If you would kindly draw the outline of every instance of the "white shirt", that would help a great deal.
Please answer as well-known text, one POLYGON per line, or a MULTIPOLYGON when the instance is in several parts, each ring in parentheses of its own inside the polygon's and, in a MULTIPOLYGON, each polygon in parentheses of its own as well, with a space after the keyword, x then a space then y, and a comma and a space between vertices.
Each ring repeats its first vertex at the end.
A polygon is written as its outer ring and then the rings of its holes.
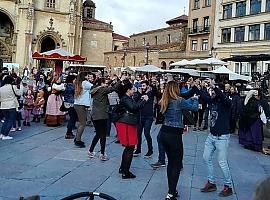
POLYGON ((74 102, 75 105, 82 105, 90 107, 92 103, 92 99, 90 93, 91 87, 92 89, 93 84, 92 84, 88 81, 83 81, 82 84, 82 90, 83 88, 81 95, 79 97, 75 97, 74 102))

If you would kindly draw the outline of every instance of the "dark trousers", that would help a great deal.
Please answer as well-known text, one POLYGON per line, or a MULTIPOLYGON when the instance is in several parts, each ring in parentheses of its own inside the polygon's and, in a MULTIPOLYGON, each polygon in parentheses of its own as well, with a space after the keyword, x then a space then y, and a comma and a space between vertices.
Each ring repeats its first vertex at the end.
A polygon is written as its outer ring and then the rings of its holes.
POLYGON ((7 136, 9 133, 13 125, 13 124, 16 120, 16 109, 14 108, 10 109, 5 109, 3 111, 2 109, 3 113, 5 120, 2 126, 1 130, 1 134, 5 136, 7 136))
POLYGON ((158 160, 160 162, 165 163, 165 151, 163 145, 161 141, 161 131, 160 131, 157 136, 158 149, 159 153, 158 160))
POLYGON ((126 174, 130 171, 130 167, 132 162, 134 149, 135 149, 135 146, 126 146, 124 150, 122 155, 122 159, 120 169, 122 169, 123 173, 126 174))
POLYGON ((105 152, 106 139, 107 127, 107 119, 103 119, 101 120, 93 120, 93 123, 96 131, 96 135, 94 137, 92 141, 92 143, 89 150, 91 152, 93 152, 95 147, 99 140, 100 140, 101 152, 101 154, 104 154, 105 152))
MULTIPOLYGON (((183 130, 179 131, 179 128, 177 131, 171 130, 161 130, 161 142, 164 148, 168 158, 167 174, 169 190, 168 194, 174 194, 176 193, 176 189, 180 174, 181 169, 183 165, 182 166, 183 154, 183 147, 182 136, 183 130)), ((169 129, 173 129, 175 128, 171 128, 169 129)))
POLYGON ((142 139, 142 132, 144 132, 145 137, 147 141, 148 149, 148 151, 152 151, 153 149, 152 143, 152 139, 150 134, 151 128, 153 122, 153 118, 143 118, 143 116, 140 120, 138 127, 138 139, 137 150, 140 151, 141 151, 142 139))
MULTIPOLYGON (((112 119, 111 120, 112 116, 109 112, 109 117, 107 121, 107 131, 106 135, 109 136, 110 136, 111 129, 112 119)), ((109 111, 114 110, 112 109, 116 106, 112 105, 111 105, 109 109, 111 110, 109 111)), ((115 123, 114 124, 115 126, 115 123)))
POLYGON ((208 122, 209 112, 209 108, 205 108, 204 115, 204 128, 208 128, 208 122))
POLYGON ((73 129, 75 126, 76 122, 78 119, 76 111, 74 108, 75 107, 70 107, 68 111, 69 116, 69 120, 67 126, 67 133, 71 134, 73 129))
POLYGON ((18 127, 21 127, 21 121, 22 117, 21 112, 17 111, 16 112, 16 119, 13 124, 13 128, 16 128, 17 126, 16 122, 18 122, 18 127))
POLYGON ((198 127, 201 127, 204 116, 204 109, 199 109, 198 112, 193 112, 193 115, 195 123, 195 128, 197 125, 198 122, 198 127))
POLYGON ((230 121, 230 132, 231 134, 235 133, 236 127, 237 119, 233 117, 233 119, 231 116, 230 121))

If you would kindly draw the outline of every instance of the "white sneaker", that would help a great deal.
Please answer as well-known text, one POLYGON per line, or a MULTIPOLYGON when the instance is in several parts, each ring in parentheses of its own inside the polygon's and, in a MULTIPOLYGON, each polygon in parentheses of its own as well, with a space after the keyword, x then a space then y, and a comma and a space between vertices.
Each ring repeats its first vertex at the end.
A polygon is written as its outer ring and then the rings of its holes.
POLYGON ((0 141, 2 139, 3 135, 1 133, 0 136, 0 141))
POLYGON ((3 140, 10 140, 14 138, 9 136, 4 136, 3 134, 2 139, 3 140))
POLYGON ((90 158, 94 158, 96 154, 96 152, 92 152, 88 151, 88 155, 90 158))
POLYGON ((20 127, 16 130, 21 131, 22 131, 22 128, 20 127))
POLYGON ((102 155, 104 154, 100 154, 99 159, 102 161, 108 161, 109 159, 109 158, 106 154, 102 155))
POLYGON ((10 132, 16 132, 16 128, 11 128, 10 132))
POLYGON ((2 120, 0 121, 3 123, 6 121, 2 120))

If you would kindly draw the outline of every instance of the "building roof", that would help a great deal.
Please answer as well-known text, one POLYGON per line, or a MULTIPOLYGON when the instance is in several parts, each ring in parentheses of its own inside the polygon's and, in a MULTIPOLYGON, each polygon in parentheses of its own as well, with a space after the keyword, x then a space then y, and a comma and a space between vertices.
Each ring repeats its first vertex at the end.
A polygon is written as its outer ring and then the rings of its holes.
MULTIPOLYGON (((169 44, 153 45, 152 44, 149 48, 149 50, 155 51, 164 50, 177 47, 180 47, 181 44, 179 43, 169 43, 169 44)), ((125 50, 128 51, 144 51, 147 49, 143 46, 138 46, 140 47, 129 47, 126 49, 125 50)), ((108 52, 104 52, 107 53, 120 53, 125 51, 123 50, 125 49, 122 49, 120 50, 108 52)))
POLYGON ((95 3, 91 0, 86 0, 83 4, 84 7, 95 7, 96 9, 95 3))
POLYGON ((166 27, 164 28, 156 29, 148 31, 142 32, 135 34, 134 34, 129 37, 133 37, 143 35, 149 34, 162 31, 165 30, 179 29, 180 28, 185 27, 188 25, 186 24, 177 24, 179 25, 166 27))
POLYGON ((113 33, 113 39, 120 40, 124 40, 128 41, 129 39, 130 38, 116 33, 113 33))
POLYGON ((187 23, 188 21, 188 16, 186 15, 183 15, 176 17, 165 22, 170 25, 181 23, 187 23))
POLYGON ((112 25, 110 24, 105 22, 92 18, 84 18, 83 21, 85 23, 93 24, 106 25, 112 25))

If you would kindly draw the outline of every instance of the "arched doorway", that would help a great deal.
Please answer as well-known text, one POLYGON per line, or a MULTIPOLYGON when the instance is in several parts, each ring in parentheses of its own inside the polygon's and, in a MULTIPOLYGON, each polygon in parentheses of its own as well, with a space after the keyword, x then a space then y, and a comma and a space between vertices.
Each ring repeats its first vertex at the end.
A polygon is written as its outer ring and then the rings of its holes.
POLYGON ((165 61, 162 61, 161 64, 161 68, 165 70, 167 66, 165 61))
POLYGON ((11 20, 8 15, 3 12, 0 11, 0 59, 2 59, 4 63, 5 62, 12 62, 12 45, 14 30, 14 26, 11 20))
POLYGON ((44 38, 41 43, 41 48, 40 52, 42 52, 40 53, 48 51, 53 50, 56 48, 56 44, 54 40, 49 36, 48 36, 44 38))

